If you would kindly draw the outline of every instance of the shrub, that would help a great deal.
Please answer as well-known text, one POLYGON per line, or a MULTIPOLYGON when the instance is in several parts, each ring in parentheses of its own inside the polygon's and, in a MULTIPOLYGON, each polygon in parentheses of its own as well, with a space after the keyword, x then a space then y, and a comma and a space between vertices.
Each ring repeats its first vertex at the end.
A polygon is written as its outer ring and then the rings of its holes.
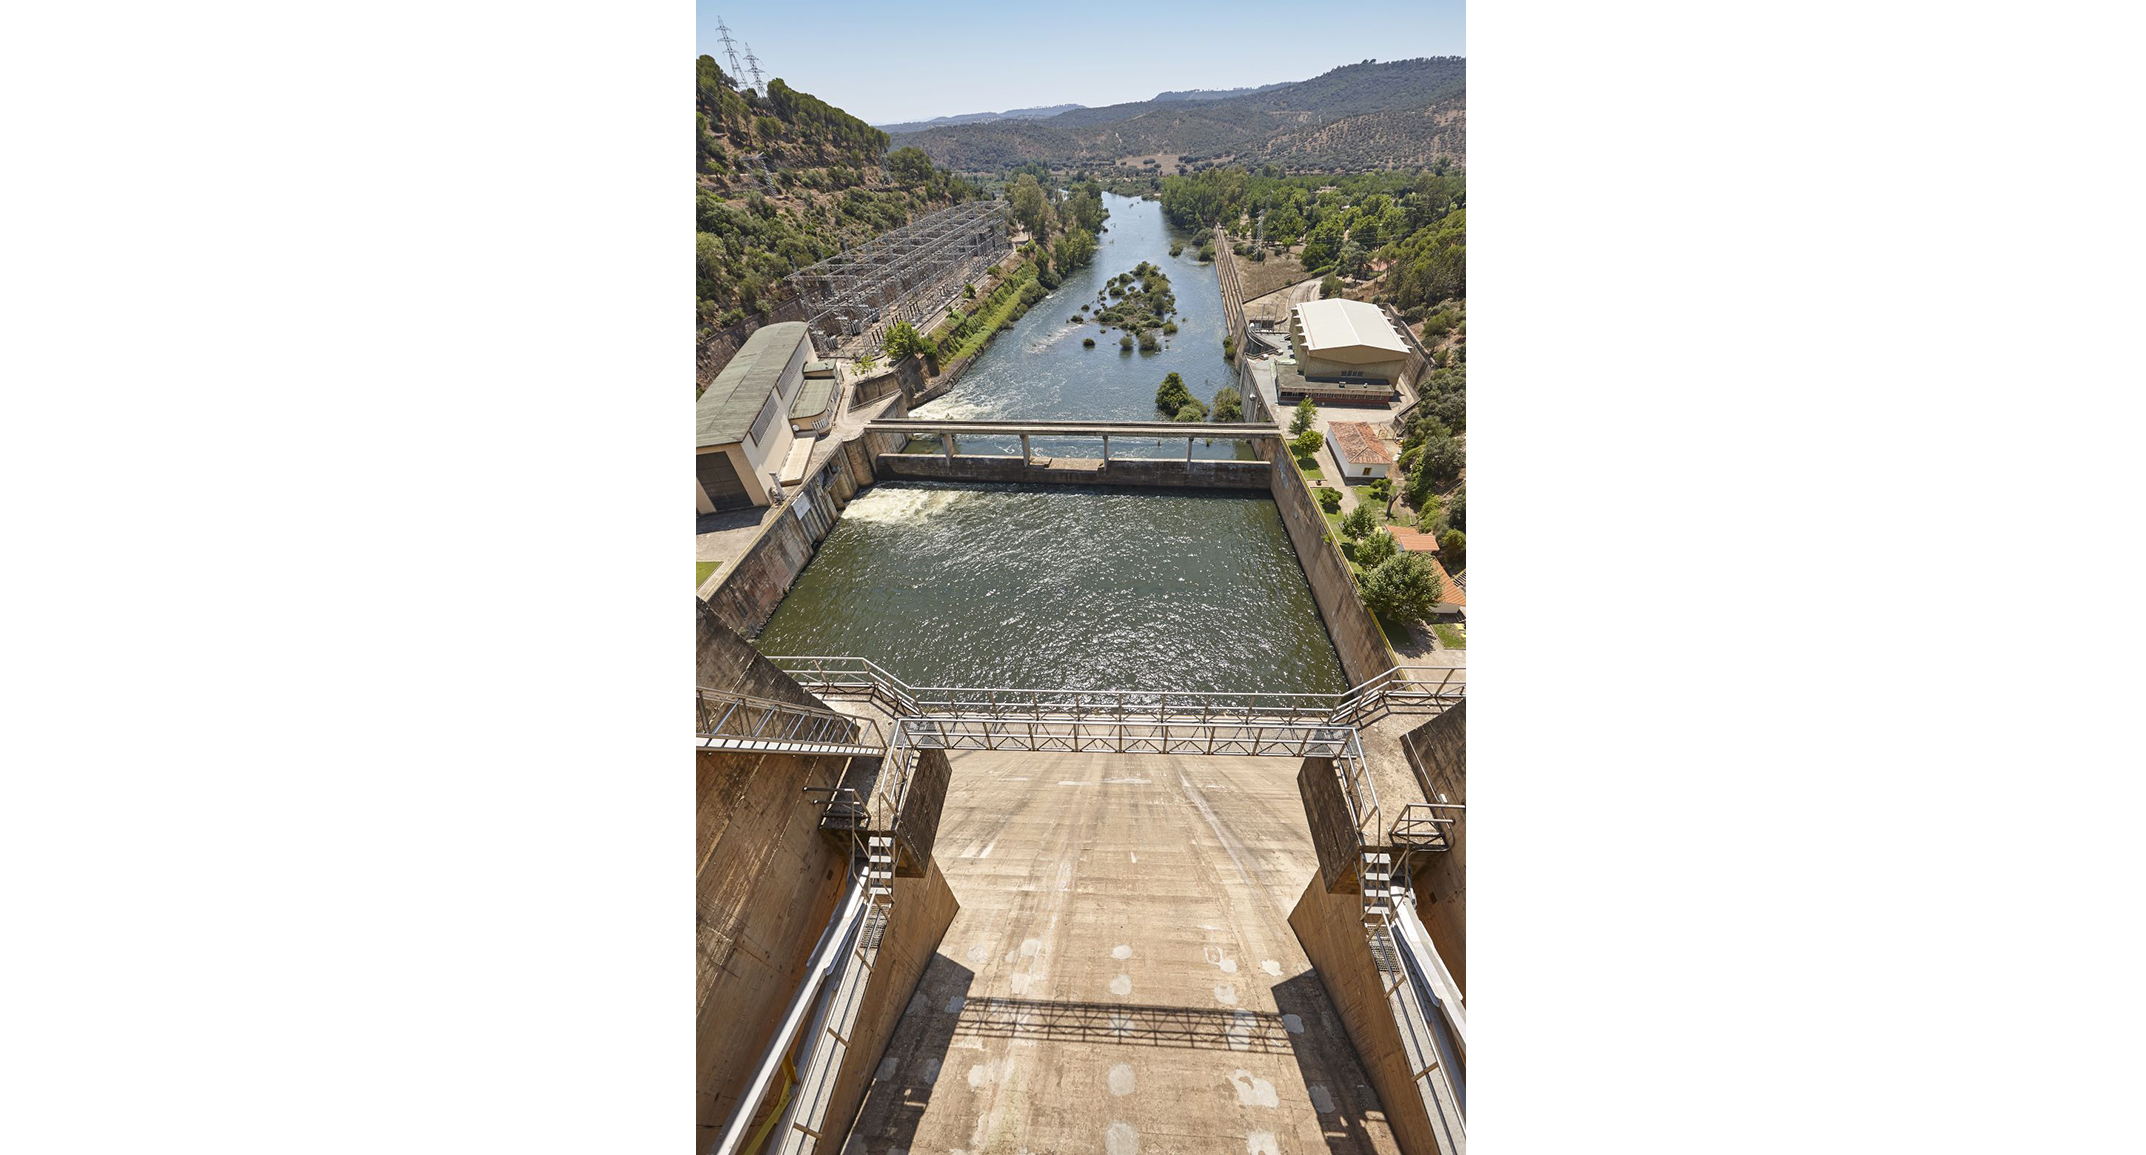
POLYGON ((1122 336, 1119 340, 1119 346, 1122 351, 1131 352, 1134 342, 1130 336, 1122 336))
POLYGON ((1466 549, 1466 539, 1462 530, 1449 528, 1438 538, 1440 551, 1450 572, 1465 569, 1466 549))
POLYGON ((1418 620, 1429 615, 1441 598, 1443 592, 1430 558, 1422 554, 1401 552, 1381 563, 1366 576, 1362 586, 1362 599, 1376 614, 1403 621, 1418 620))
POLYGON ((1343 284, 1339 277, 1330 273, 1320 282, 1320 297, 1325 298, 1332 298, 1340 295, 1343 290, 1343 284))
POLYGON ((1092 348, 1096 346, 1096 340, 1092 337, 1084 338, 1083 345, 1084 348, 1092 348))
POLYGON ((1458 529, 1465 530, 1465 485, 1454 492, 1447 504, 1447 519, 1450 525, 1458 529))
POLYGON ((1179 326, 1173 321, 1169 322, 1165 322, 1162 329, 1165 334, 1174 335, 1179 331, 1179 326))
POLYGON ((1392 483, 1390 478, 1382 477, 1374 480, 1366 488, 1367 493, 1376 501, 1382 504, 1386 503, 1392 496, 1392 483))
POLYGON ((1178 409, 1173 420, 1180 422, 1200 422, 1206 420, 1206 410, 1204 405, 1196 400, 1190 400, 1184 405, 1178 409))
POLYGON ((1205 262, 1210 262, 1214 260, 1215 252, 1213 244, 1211 242, 1202 244, 1197 254, 1199 260, 1205 262))
POLYGON ((1157 390, 1155 401, 1156 407, 1163 412, 1174 414, 1186 405, 1195 401, 1183 381, 1181 375, 1176 372, 1170 372, 1165 376, 1157 390))
POLYGON ((1169 255, 1173 257, 1178 256, 1183 252, 1183 243, 1173 242, 1169 250, 1169 255))
POLYGON ((1142 330, 1139 335, 1138 340, 1139 347, 1142 352, 1157 352, 1160 348, 1159 338, 1152 332, 1142 330))
POLYGON ((1242 397, 1237 389, 1225 386, 1219 390, 1215 396, 1212 409, 1212 420, 1219 422, 1235 422, 1243 420, 1242 397))
POLYGON ((1368 535, 1378 528, 1375 514, 1369 504, 1360 503, 1342 519, 1341 528, 1344 535, 1352 540, 1358 540, 1368 535))
POLYGON ((1376 568, 1399 552, 1398 542, 1389 531, 1382 527, 1374 530, 1357 542, 1355 549, 1355 560, 1368 570, 1376 568))
POLYGON ((1340 494, 1336 490, 1329 488, 1319 488, 1314 490, 1315 497, 1323 510, 1330 513, 1338 511, 1341 503, 1340 494))

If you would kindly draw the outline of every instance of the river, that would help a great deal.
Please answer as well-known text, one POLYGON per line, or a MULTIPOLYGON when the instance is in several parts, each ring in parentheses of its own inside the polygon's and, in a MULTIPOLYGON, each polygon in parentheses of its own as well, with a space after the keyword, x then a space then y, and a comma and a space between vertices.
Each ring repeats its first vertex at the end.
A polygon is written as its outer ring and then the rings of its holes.
MULTIPOLYGON (((1347 685, 1273 501, 1265 495, 1172 490, 888 482, 857 495, 755 641, 763 653, 867 656, 914 685, 1336 692, 1347 685)), ((1074 418, 1157 420, 1153 395, 1164 374, 1176 370, 1203 401, 1234 376, 1221 354, 1222 305, 1213 267, 1167 251, 1174 237, 1155 202, 1105 195, 1110 214, 1096 258, 999 336, 947 396, 920 408, 920 415, 975 419, 1074 418), (1178 304, 1180 329, 1156 354, 1120 353, 1115 333, 1066 321, 1111 278, 1146 259, 1166 269, 1178 304)), ((1113 437, 1112 455, 1182 456, 1185 445, 1133 446, 1113 437)), ((1047 448, 1039 437, 1038 452, 1096 457, 1097 442, 1047 448)), ((1230 443, 1197 447, 1202 456, 1229 457, 1230 443)), ((963 451, 988 451, 989 438, 963 438, 963 451)))

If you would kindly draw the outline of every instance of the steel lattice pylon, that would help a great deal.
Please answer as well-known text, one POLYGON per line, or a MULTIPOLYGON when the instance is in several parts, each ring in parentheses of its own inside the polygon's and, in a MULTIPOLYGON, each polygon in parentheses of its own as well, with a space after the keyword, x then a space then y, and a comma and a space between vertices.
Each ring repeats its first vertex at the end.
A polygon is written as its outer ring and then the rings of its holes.
POLYGON ((806 320, 822 342, 844 355, 877 348, 894 323, 921 321, 1003 254, 1007 206, 1003 200, 967 202, 936 211, 828 259, 795 272, 787 278, 807 313, 806 320))

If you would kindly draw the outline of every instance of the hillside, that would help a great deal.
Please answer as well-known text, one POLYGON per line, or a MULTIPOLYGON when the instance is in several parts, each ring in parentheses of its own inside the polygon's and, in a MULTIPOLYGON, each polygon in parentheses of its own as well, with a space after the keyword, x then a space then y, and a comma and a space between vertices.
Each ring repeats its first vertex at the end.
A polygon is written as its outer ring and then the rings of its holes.
POLYGON ((1348 65, 1309 80, 1251 90, 1241 94, 1165 93, 1152 100, 1070 111, 1046 118, 940 126, 893 136, 893 144, 920 148, 938 164, 963 173, 992 171, 1029 161, 1061 166, 1139 165, 1139 157, 1172 158, 1179 171, 1197 171, 1218 162, 1280 166, 1301 171, 1420 165, 1436 157, 1465 160, 1465 57, 1440 57, 1348 65))
POLYGON ((916 132, 935 127, 994 121, 1006 119, 1035 119, 1053 116, 1085 107, 1074 103, 1007 110, 1002 112, 986 112, 937 117, 922 121, 886 124, 875 126, 888 133, 901 133, 916 132))
POLYGON ((888 150, 888 134, 776 78, 764 95, 739 87, 710 56, 697 60, 696 260, 699 328, 704 345, 716 328, 748 322, 790 298, 786 275, 936 209, 981 195, 974 184, 938 168, 916 149, 888 150))

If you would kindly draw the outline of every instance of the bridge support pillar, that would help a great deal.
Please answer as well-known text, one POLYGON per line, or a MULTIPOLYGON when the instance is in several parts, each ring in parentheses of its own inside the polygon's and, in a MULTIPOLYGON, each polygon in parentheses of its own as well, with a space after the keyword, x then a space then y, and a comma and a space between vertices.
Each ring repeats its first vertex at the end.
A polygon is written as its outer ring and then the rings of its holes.
POLYGON ((952 432, 942 430, 940 434, 942 441, 942 449, 946 458, 951 461, 958 451, 956 435, 952 432))
POLYGON ((1110 438, 1109 434, 1102 434, 1103 448, 1103 461, 1106 466, 1111 459, 1110 452, 1110 438))
POLYGON ((1193 457, 1194 444, 1195 438, 1187 437, 1187 450, 1185 460, 1189 464, 1193 457))
POLYGON ((1024 466, 1028 465, 1032 465, 1032 452, 1030 435, 1026 433, 1022 433, 1021 438, 1024 466))

